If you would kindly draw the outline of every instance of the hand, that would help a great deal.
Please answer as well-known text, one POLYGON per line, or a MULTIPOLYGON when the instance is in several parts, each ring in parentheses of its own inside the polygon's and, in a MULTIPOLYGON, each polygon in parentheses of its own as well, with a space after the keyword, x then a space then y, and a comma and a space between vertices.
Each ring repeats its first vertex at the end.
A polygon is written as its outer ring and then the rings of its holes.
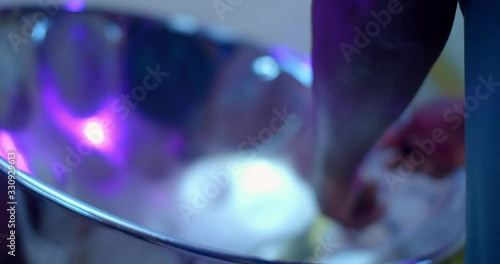
POLYGON ((319 203, 323 212, 337 221, 344 226, 349 228, 360 229, 372 223, 381 217, 384 211, 384 207, 377 202, 377 190, 375 184, 358 182, 350 183, 343 183, 332 178, 324 178, 324 181, 320 183, 316 189, 319 203))
POLYGON ((369 224, 379 217, 382 209, 376 204, 376 189, 368 184, 355 183, 356 169, 366 154, 406 107, 415 94, 444 47, 453 23, 457 0, 432 1, 372 0, 362 1, 314 0, 312 9, 313 17, 313 46, 312 53, 314 73, 313 94, 315 111, 315 163, 319 173, 314 173, 320 206, 323 212, 347 226, 360 228, 369 224), (380 30, 368 37, 362 32, 381 20, 374 17, 374 13, 389 16, 390 12, 390 20, 385 26, 377 25, 380 30))

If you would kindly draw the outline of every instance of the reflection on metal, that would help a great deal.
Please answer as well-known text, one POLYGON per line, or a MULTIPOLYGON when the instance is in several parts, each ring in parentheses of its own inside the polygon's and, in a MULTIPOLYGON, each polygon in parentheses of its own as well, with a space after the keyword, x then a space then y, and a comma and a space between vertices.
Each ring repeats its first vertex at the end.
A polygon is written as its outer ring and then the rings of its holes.
MULTIPOLYGON (((24 45, 21 54, 31 68, 24 67, 12 82, 14 88, 23 87, 29 95, 22 110, 30 119, 14 127, 12 118, 2 119, 0 135, 0 169, 7 172, 6 153, 15 149, 20 172, 17 179, 22 189, 19 201, 20 237, 24 242, 23 250, 30 261, 39 264, 48 256, 53 256, 46 264, 78 263, 99 264, 105 259, 107 263, 199 263, 208 264, 231 263, 282 263, 286 260, 300 262, 316 253, 314 248, 288 255, 308 231, 318 214, 312 189, 304 180, 311 168, 311 121, 310 88, 312 72, 310 62, 284 49, 264 50, 242 41, 236 41, 224 31, 203 28, 190 18, 177 15, 167 22, 113 13, 87 11, 74 14, 85 9, 85 1, 70 1, 58 15, 36 24, 29 40, 38 45, 24 45), (29 206, 34 200, 42 205, 35 210, 29 206)), ((387 247, 402 249, 399 255, 386 255, 374 263, 414 259, 439 253, 444 249, 433 245, 425 254, 410 247, 424 240, 401 240, 395 236, 386 236, 370 248, 377 253, 387 247)), ((21 17, 32 17, 39 9, 20 9, 16 16, 0 18, 0 31, 5 35, 12 29, 6 26, 17 23, 22 27, 21 17)), ((0 117, 19 113, 19 106, 6 104, 0 117)), ((356 249, 360 246, 348 243, 353 242, 340 231, 333 234, 345 240, 344 248, 356 249)), ((0 80, 12 76, 7 67, 0 67, 0 80)), ((15 53, 7 44, 1 50, 6 58, 15 53)), ((0 97, 16 97, 17 93, 1 92, 0 97)), ((325 255, 315 263, 330 257, 325 255)))
POLYGON ((86 5, 86 0, 67 0, 65 4, 66 11, 67 10, 71 12, 80 12, 84 10, 86 5))
POLYGON ((181 32, 187 34, 192 34, 197 33, 200 28, 200 26, 196 20, 192 17, 184 15, 176 14, 177 15, 172 15, 168 21, 167 27, 168 26, 177 32, 181 32))
POLYGON ((293 76, 307 88, 311 88, 313 78, 312 65, 309 57, 301 57, 295 54, 287 48, 280 46, 278 46, 273 48, 271 52, 273 56, 277 59, 281 66, 283 71, 293 76))
POLYGON ((117 42, 121 40, 122 36, 122 31, 120 27, 116 24, 115 23, 111 23, 106 27, 105 32, 107 39, 111 42, 117 42))
MULTIPOLYGON (((286 253, 286 245, 306 232, 317 213, 312 190, 300 177, 292 164, 289 146, 300 140, 294 125, 284 126, 274 136, 272 128, 285 122, 288 115, 303 117, 309 114, 303 96, 304 87, 290 75, 281 75, 281 66, 264 51, 243 43, 233 42, 222 31, 204 30, 191 17, 175 16, 166 24, 159 21, 95 12, 78 13, 85 5, 85 1, 72 1, 57 15, 35 25, 30 41, 38 45, 23 46, 35 55, 27 58, 34 67, 32 71, 25 70, 15 81, 31 83, 29 104, 24 110, 33 116, 17 133, 6 129, 1 133, 2 169, 6 170, 5 151, 16 150, 19 170, 30 174, 19 173, 18 181, 24 188, 19 204, 24 228, 22 236, 29 261, 39 261, 43 255, 60 256, 50 260, 50 264, 79 263, 75 258, 87 259, 89 263, 101 263, 104 256, 113 263, 144 263, 163 263, 182 264, 187 259, 200 263, 253 263, 260 262, 279 263, 286 253), (210 181, 212 176, 240 160, 241 175, 230 175, 225 188, 210 181), (238 150, 241 140, 249 140, 245 149, 256 148, 253 156, 247 156, 238 150), (26 201, 32 199, 44 204, 37 209, 36 217, 26 201), (195 210, 188 224, 180 208, 184 203, 187 210, 195 210), (192 191, 196 185, 205 197, 197 197, 192 191), (206 199, 207 204, 197 208, 198 199, 206 199), (221 98, 227 99, 227 105, 218 103, 221 98), (75 242, 82 249, 70 248, 75 242), (62 240, 65 246, 53 246, 62 240), (239 108, 244 103, 249 107, 239 108), (36 223, 37 228, 28 228, 36 223)), ((19 10, 19 16, 31 17, 37 10, 19 10)), ((15 17, 10 17, 12 23, 22 23, 15 17)), ((7 113, 17 112, 7 106, 7 113)))
POLYGON ((38 21, 37 21, 33 28, 31 36, 33 41, 36 43, 40 43, 44 41, 47 32, 48 22, 48 21, 43 19, 38 21))
MULTIPOLYGON (((8 132, 0 130, 0 159, 8 160, 9 153, 14 153, 15 159, 15 168, 24 172, 31 173, 31 171, 25 158, 23 153, 16 146, 12 137, 8 132)), ((3 169, 9 165, 5 164, 3 169)))
POLYGON ((277 63, 272 57, 268 56, 264 56, 256 59, 255 60, 253 64, 253 71, 264 80, 267 81, 271 81, 275 79, 280 73, 280 69, 278 64, 277 63))
POLYGON ((91 121, 85 124, 83 133, 90 142, 95 145, 100 145, 104 143, 106 139, 104 129, 101 123, 95 121, 91 121))

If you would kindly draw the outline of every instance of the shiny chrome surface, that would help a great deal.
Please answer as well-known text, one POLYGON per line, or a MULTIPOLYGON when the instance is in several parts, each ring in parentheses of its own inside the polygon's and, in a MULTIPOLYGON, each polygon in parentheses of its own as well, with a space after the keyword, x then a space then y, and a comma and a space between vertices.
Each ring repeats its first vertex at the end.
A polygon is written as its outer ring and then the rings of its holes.
MULTIPOLYGON (((328 261, 327 256, 315 259, 315 249, 301 249, 301 244, 319 214, 312 190, 307 183, 312 157, 311 104, 309 89, 311 74, 309 61, 281 47, 266 49, 251 45, 220 29, 205 28, 190 17, 175 16, 164 19, 147 19, 129 15, 87 10, 81 14, 62 10, 52 16, 41 9, 10 9, 0 12, 0 31, 8 37, 0 40, 0 144, 0 167, 6 172, 8 151, 16 152, 17 181, 23 191, 18 195, 21 233, 25 255, 29 263, 243 263, 279 263, 283 261, 328 261)), ((425 229, 406 228, 413 225, 392 223, 393 217, 380 222, 386 233, 378 241, 359 242, 351 231, 331 233, 345 246, 340 253, 359 248, 373 248, 378 262, 390 262, 434 256, 449 247, 449 240, 462 234, 459 225, 440 242, 421 247, 423 239, 416 243, 409 238, 425 229)), ((447 189, 462 188, 458 177, 453 177, 445 184, 447 189)), ((440 199, 459 197, 453 192, 446 192, 440 199)), ((387 203, 399 196, 387 193, 387 203)))
MULTIPOLYGON (((18 251, 27 250, 28 259, 33 263, 103 263, 103 261, 119 261, 123 263, 264 263, 290 263, 282 261, 276 261, 272 262, 249 256, 231 254, 222 250, 199 245, 195 243, 190 243, 157 233, 111 215, 96 208, 80 202, 42 183, 19 171, 16 178, 19 183, 18 190, 18 202, 24 205, 19 212, 25 215, 17 225, 21 227, 26 246, 18 251), (57 221, 50 223, 57 225, 58 231, 47 234, 43 234, 44 230, 40 225, 40 212, 47 217, 57 221), (88 240, 92 233, 98 233, 100 240, 88 240), (55 253, 55 247, 60 252, 47 259, 49 253, 55 253), (76 240, 67 245, 68 237, 76 240)), ((4 161, 0 160, 1 167, 9 165, 4 161)))
POLYGON ((186 263, 186 258, 201 263, 217 263, 202 256, 234 262, 253 263, 259 259, 285 259, 287 242, 304 236, 317 213, 311 190, 298 175, 308 169, 307 138, 310 133, 306 128, 310 106, 307 79, 302 69, 309 70, 308 62, 279 47, 269 51, 237 41, 221 29, 204 29, 192 18, 181 16, 153 20, 96 11, 73 13, 62 10, 52 17, 39 8, 3 11, 1 29, 8 37, 1 40, 2 68, 0 136, 2 157, 6 159, 9 151, 16 152, 16 168, 26 174, 18 173, 18 181, 28 191, 18 198, 24 210, 31 199, 40 204, 37 218, 31 212, 23 210, 22 236, 28 261, 39 264, 46 255, 60 256, 46 263, 101 263, 104 255, 113 263, 137 263, 141 256, 151 256, 151 263, 186 263), (161 249, 140 240, 145 240, 171 248, 161 249), (112 227, 129 235, 107 230, 104 226, 112 227))

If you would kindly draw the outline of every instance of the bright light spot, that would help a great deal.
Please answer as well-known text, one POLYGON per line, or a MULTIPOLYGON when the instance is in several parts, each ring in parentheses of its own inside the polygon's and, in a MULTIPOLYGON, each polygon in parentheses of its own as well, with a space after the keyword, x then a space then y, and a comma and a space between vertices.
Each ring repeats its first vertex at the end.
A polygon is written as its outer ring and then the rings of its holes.
POLYGON ((317 262, 326 263, 351 263, 349 264, 358 263, 380 263, 380 259, 377 257, 376 253, 368 250, 356 250, 340 251, 336 251, 339 250, 335 248, 329 249, 335 251, 335 254, 321 258, 317 259, 317 262))
POLYGON ((192 34, 197 32, 199 29, 199 25, 197 21, 193 18, 189 16, 183 15, 174 15, 169 21, 169 26, 175 30, 181 32, 188 34, 192 34))
POLYGON ((69 11, 74 12, 80 12, 84 10, 85 6, 85 0, 68 0, 69 1, 65 4, 65 8, 69 11))
POLYGON ((291 75, 301 83, 307 88, 310 88, 312 84, 313 76, 312 68, 310 64, 306 62, 301 61, 294 59, 287 59, 282 62, 282 65, 283 71, 291 75))
POLYGON ((274 80, 280 73, 280 68, 277 62, 272 57, 268 56, 264 56, 256 59, 253 64, 253 69, 254 73, 261 77, 263 80, 268 81, 274 80))
POLYGON ((234 213, 245 219, 248 228, 269 234, 283 235, 288 230, 300 227, 312 219, 314 211, 314 203, 312 197, 303 184, 299 182, 295 173, 287 164, 276 160, 256 160, 258 161, 242 164, 241 173, 234 180, 234 194, 233 199, 234 213), (288 226, 286 227, 282 226, 290 220, 288 219, 294 219, 294 227, 288 226))
POLYGON ((95 121, 91 121, 86 124, 84 128, 84 134, 87 139, 93 144, 96 145, 100 145, 104 143, 105 141, 105 135, 103 126, 99 123, 95 121))
POLYGON ((283 70, 293 76, 307 88, 311 87, 313 79, 313 73, 311 63, 306 61, 301 61, 300 59, 289 56, 290 57, 286 57, 282 62, 281 61, 283 70))
POLYGON ((264 193, 270 193, 281 190, 281 191, 285 191, 289 190, 287 185, 287 178, 284 172, 281 168, 270 163, 262 161, 259 161, 245 165, 241 174, 237 179, 237 184, 244 187, 242 191, 254 199, 253 195, 256 195, 264 193))
POLYGON ((296 54, 292 51, 287 48, 280 46, 276 46, 272 51, 273 56, 279 63, 283 71, 293 76, 307 88, 311 88, 313 78, 313 74, 312 65, 310 57, 307 57, 296 54))
POLYGON ((312 85, 313 77, 313 73, 311 65, 305 62, 306 63, 299 63, 295 72, 291 70, 290 73, 291 74, 299 80, 303 85, 307 87, 311 87, 312 85))
POLYGON ((183 209, 179 215, 181 221, 186 221, 180 232, 183 239, 195 240, 206 245, 222 248, 232 247, 247 252, 259 253, 270 258, 277 258, 283 255, 286 249, 282 246, 293 238, 298 237, 310 227, 318 213, 317 208, 312 190, 306 184, 299 180, 295 171, 286 160, 264 159, 251 160, 237 153, 221 156, 212 155, 208 158, 202 159, 191 164, 178 180, 174 199, 188 206, 198 206, 194 212, 183 209), (210 186, 218 186, 218 191, 208 192, 210 186))
POLYGON ((43 42, 43 41, 45 38, 48 27, 48 22, 45 20, 39 20, 34 26, 32 32, 32 36, 31 36, 34 42, 39 43, 43 42))

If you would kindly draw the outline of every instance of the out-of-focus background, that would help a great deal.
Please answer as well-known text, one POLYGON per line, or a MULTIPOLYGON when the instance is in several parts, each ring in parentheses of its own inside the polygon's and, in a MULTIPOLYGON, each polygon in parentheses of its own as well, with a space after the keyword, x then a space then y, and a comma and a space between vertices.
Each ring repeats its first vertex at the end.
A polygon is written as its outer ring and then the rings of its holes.
MULTIPOLYGON (((91 5, 99 8, 119 10, 136 13, 154 14, 160 17, 172 14, 185 14, 195 17, 202 25, 224 28, 244 38, 263 46, 284 46, 295 51, 300 54, 306 55, 310 54, 311 40, 310 8, 311 0, 220 0, 86 0, 72 0, 69 5, 75 10, 81 9, 87 5, 91 5)), ((454 97, 461 96, 464 88, 463 19, 459 9, 449 41, 443 53, 425 82, 413 105, 417 105, 437 96, 450 96, 454 97)), ((23 4, 32 5, 39 5, 40 1, 36 0, 0 0, 0 7, 23 4)), ((57 2, 61 3, 65 0, 43 0, 42 3, 57 2)))
MULTIPOLYGON (((195 17, 198 21, 205 25, 216 26, 221 26, 230 30, 241 36, 263 45, 283 45, 304 54, 310 54, 311 36, 310 10, 311 0, 275 0, 271 1, 263 0, 146 0, 139 1, 131 0, 71 0, 71 5, 75 10, 88 5, 105 8, 117 9, 136 13, 155 14, 162 16, 181 13, 195 17)), ((463 42, 463 20, 460 10, 458 9, 454 26, 447 46, 423 87, 416 102, 420 101, 439 94, 457 96, 462 94, 464 85, 463 42)), ((27 4, 35 5, 41 2, 34 0, 1 0, 0 6, 27 4)), ((57 2, 62 3, 68 0, 42 0, 43 3, 57 2)))
MULTIPOLYGON (((272 1, 260 0, 219 0, 199 1, 191 0, 179 1, 169 0, 165 1, 159 0, 134 1, 129 0, 103 0, 87 2, 103 2, 98 5, 107 6, 122 3, 121 8, 128 10, 143 10, 147 13, 182 13, 194 16, 203 23, 213 25, 223 26, 229 28, 238 34, 264 45, 283 45, 304 54, 309 54, 311 45, 311 24, 310 13, 311 0, 276 0, 272 1)), ((441 93, 448 95, 460 95, 463 90, 463 74, 464 70, 463 57, 464 46, 463 41, 463 18, 458 8, 454 26, 448 43, 440 59, 434 68, 420 95, 424 97, 431 96, 441 93)))
MULTIPOLYGON (((160 14, 181 13, 193 16, 204 24, 225 27, 244 37, 263 45, 283 45, 304 54, 309 54, 311 45, 311 9, 311 0, 276 0, 272 1, 260 0, 211 0, 207 1, 193 0, 178 1, 174 0, 146 0, 142 1, 124 0, 89 0, 88 3, 95 2, 97 6, 110 7, 118 7, 126 10, 160 14)), ((456 96, 462 96, 464 87, 464 62, 463 19, 461 11, 457 9, 456 20, 446 48, 427 79, 414 103, 415 106, 437 95, 456 96)), ((83 2, 83 0, 78 0, 75 2, 83 2)))

